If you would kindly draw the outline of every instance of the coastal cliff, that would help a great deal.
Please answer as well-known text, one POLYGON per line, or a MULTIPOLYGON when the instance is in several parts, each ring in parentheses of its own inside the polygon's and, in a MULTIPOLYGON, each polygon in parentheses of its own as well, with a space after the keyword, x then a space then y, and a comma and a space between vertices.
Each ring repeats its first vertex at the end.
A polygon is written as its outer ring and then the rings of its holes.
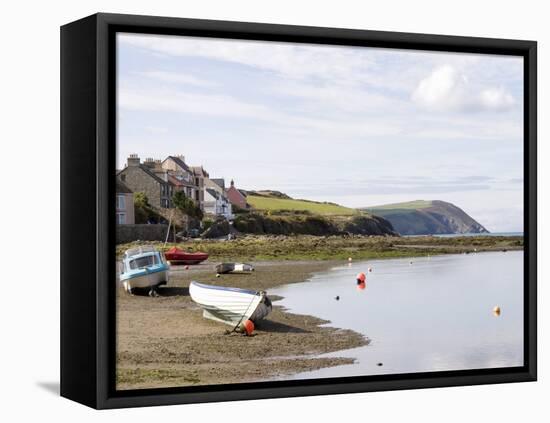
POLYGON ((249 210, 239 212, 234 221, 234 228, 240 232, 254 234, 293 235, 315 235, 319 236, 349 234, 364 235, 383 235, 394 236, 398 235, 389 221, 383 217, 328 202, 318 202, 300 199, 294 199, 283 193, 276 191, 267 190, 263 191, 248 191, 246 198, 251 207, 249 210))
POLYGON ((431 201, 418 200, 413 202, 399 203, 359 209, 377 216, 380 216, 392 223, 394 229, 402 235, 458 234, 471 233, 489 233, 487 229, 457 206, 447 202, 437 200, 431 201))

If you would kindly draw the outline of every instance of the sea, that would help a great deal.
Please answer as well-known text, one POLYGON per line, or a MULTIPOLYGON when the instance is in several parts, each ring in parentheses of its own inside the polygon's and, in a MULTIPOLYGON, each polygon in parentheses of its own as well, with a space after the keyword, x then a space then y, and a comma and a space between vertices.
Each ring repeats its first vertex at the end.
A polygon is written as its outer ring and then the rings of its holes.
POLYGON ((371 342, 366 346, 319 356, 350 357, 355 359, 354 364, 333 367, 293 375, 291 379, 301 379, 493 368, 523 366, 523 251, 501 251, 401 259, 374 260, 336 266, 327 271, 317 273, 305 282, 283 286, 268 293, 285 297, 279 303, 293 313, 318 316, 331 322, 327 326, 350 329, 365 335, 371 342), (359 271, 367 274, 366 289, 358 289, 355 278, 359 271), (494 312, 497 306, 501 313, 494 312))

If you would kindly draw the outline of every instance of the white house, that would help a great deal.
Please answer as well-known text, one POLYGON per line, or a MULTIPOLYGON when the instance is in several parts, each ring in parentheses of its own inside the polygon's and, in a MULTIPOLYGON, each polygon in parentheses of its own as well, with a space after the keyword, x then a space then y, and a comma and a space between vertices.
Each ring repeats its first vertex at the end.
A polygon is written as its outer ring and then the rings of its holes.
POLYGON ((229 220, 233 219, 232 208, 231 204, 225 196, 224 194, 212 188, 205 188, 204 193, 204 211, 205 213, 217 216, 222 216, 229 220))

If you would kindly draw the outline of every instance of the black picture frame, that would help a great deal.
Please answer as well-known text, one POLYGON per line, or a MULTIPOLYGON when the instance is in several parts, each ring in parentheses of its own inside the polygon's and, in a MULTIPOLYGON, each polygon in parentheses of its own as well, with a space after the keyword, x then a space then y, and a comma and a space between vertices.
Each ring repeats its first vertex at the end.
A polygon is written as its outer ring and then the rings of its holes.
POLYGON ((536 259, 537 237, 536 161, 537 139, 537 43, 527 41, 281 25, 99 13, 65 25, 61 32, 61 396, 98 409, 111 408, 345 393, 513 382, 535 381, 537 377, 537 273, 536 259), (524 60, 524 220, 524 366, 520 367, 323 379, 316 380, 267 382, 185 388, 172 388, 114 391, 115 269, 114 255, 115 241, 115 80, 115 36, 116 32, 126 32, 232 38, 236 39, 360 46, 523 56, 524 60))

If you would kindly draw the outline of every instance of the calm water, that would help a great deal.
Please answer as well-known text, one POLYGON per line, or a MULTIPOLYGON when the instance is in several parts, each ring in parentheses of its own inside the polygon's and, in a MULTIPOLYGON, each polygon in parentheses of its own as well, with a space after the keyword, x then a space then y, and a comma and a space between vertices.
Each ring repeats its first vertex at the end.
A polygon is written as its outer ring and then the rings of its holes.
POLYGON ((427 258, 385 260, 348 264, 315 275, 307 282, 284 286, 269 293, 285 296, 281 303, 293 313, 314 315, 330 321, 329 326, 352 329, 365 335, 372 341, 368 346, 324 355, 357 358, 356 364, 335 367, 299 374, 293 378, 311 378, 468 369, 519 366, 523 365, 523 251, 440 256, 427 258), (367 276, 366 289, 361 291, 356 288, 355 277, 358 272, 365 272, 367 276), (493 316, 493 309, 497 304, 501 309, 501 316, 493 316), (374 270, 367 274, 368 266, 374 270))
POLYGON ((433 235, 436 237, 462 237, 466 236, 475 237, 484 236, 493 237, 504 236, 508 237, 515 236, 521 236, 521 237, 525 234, 522 232, 494 232, 490 233, 475 233, 453 234, 445 234, 433 235))
POLYGON ((421 235, 401 235, 404 237, 415 237, 430 236, 447 238, 466 237, 481 237, 485 236, 490 237, 497 237, 501 236, 510 237, 514 236, 515 237, 523 237, 525 233, 521 232, 492 232, 490 233, 470 233, 448 234, 421 235))

